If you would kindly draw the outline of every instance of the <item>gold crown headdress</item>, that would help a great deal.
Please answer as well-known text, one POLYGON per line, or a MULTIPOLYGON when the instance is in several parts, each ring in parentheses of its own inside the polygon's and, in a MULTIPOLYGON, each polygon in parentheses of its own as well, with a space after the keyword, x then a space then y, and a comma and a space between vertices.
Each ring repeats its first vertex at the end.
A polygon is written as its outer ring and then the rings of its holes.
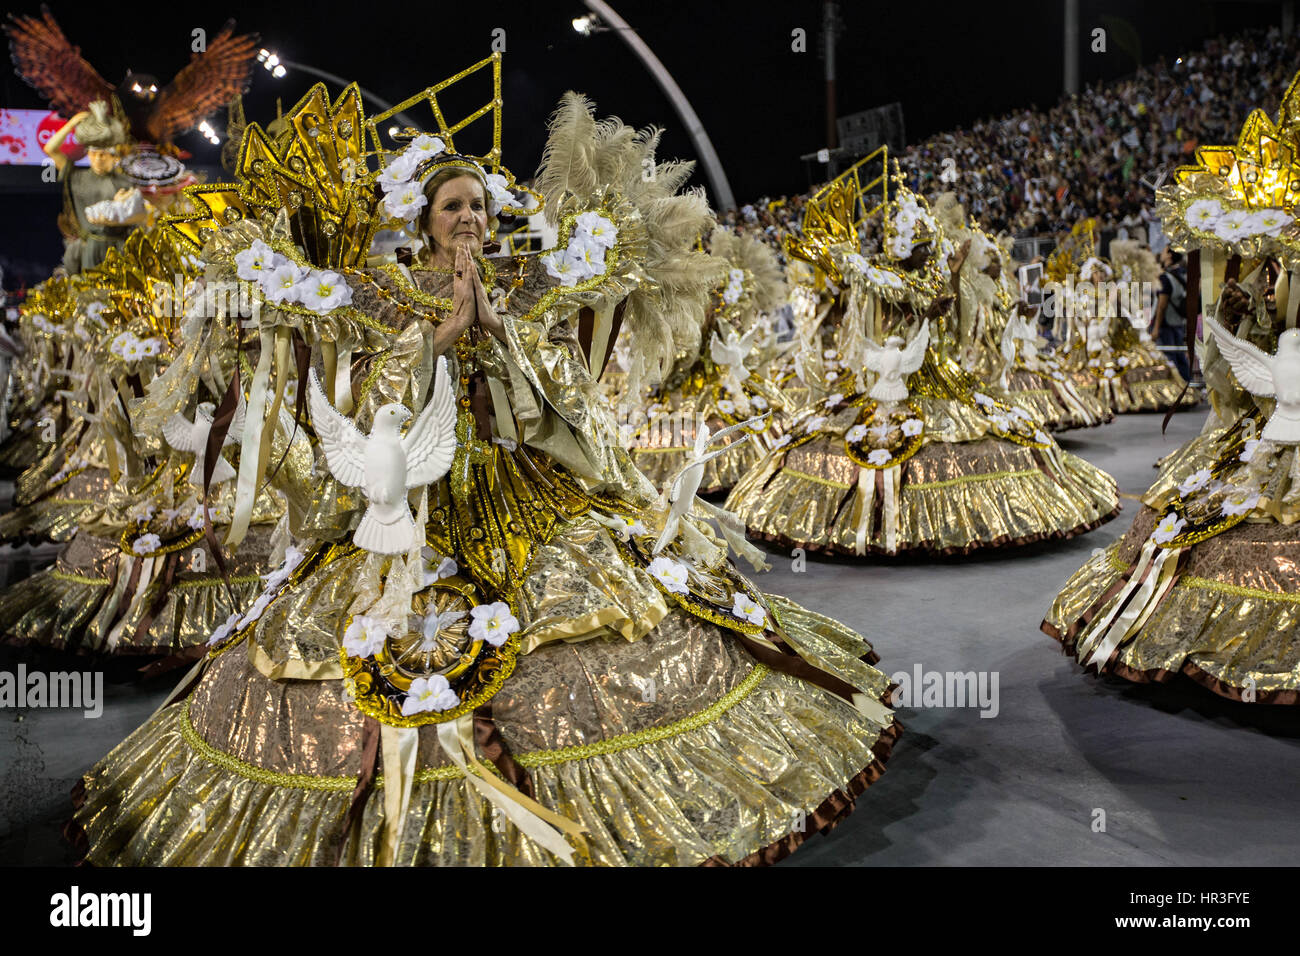
MULTIPOLYGON (((358 86, 349 84, 332 103, 324 84, 317 84, 279 121, 282 130, 274 136, 254 122, 245 126, 236 168, 237 182, 188 187, 185 191, 198 212, 167 218, 167 222, 189 243, 199 249, 220 228, 253 216, 269 229, 281 212, 287 217, 291 235, 313 264, 329 268, 354 268, 363 264, 377 230, 396 221, 382 206, 378 184, 383 171, 369 168, 371 156, 388 166, 398 151, 384 145, 397 143, 386 124, 401 112, 427 101, 436 127, 427 135, 441 139, 448 151, 442 163, 478 167, 503 176, 512 188, 513 180, 500 164, 500 56, 499 52, 377 115, 367 118, 358 86), (447 122, 439 95, 491 65, 491 99, 455 123, 447 122), (455 154, 455 136, 486 115, 492 118, 491 148, 481 156, 455 154), (371 149, 367 150, 365 132, 369 131, 371 149)), ((437 171, 422 165, 421 173, 437 171)))
POLYGON ((1222 254, 1256 258, 1275 255, 1292 265, 1300 260, 1300 228, 1293 224, 1300 198, 1300 76, 1296 74, 1284 94, 1275 124, 1262 109, 1254 109, 1245 121, 1235 144, 1201 146, 1195 151, 1196 164, 1175 169, 1173 182, 1157 192, 1157 211, 1174 247, 1182 249, 1217 249, 1222 254))
POLYGON ((857 162, 814 194, 805 205, 801 237, 786 236, 785 249, 788 256, 810 263, 834 282, 839 283, 844 279, 831 254, 831 248, 844 243, 851 244, 850 252, 859 252, 859 231, 863 224, 887 204, 889 199, 888 155, 887 146, 882 146, 857 162), (877 162, 881 172, 865 183, 864 178, 876 169, 877 162), (880 187, 880 201, 873 203, 874 191, 880 187))

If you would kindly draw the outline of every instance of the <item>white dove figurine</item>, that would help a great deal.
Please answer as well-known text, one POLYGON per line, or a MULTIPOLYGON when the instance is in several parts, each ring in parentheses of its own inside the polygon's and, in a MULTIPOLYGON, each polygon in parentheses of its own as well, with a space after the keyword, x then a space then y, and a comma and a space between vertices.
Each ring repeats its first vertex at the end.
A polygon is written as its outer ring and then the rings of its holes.
POLYGON ((751 350, 757 329, 752 328, 741 337, 733 329, 724 329, 726 337, 725 341, 719 337, 716 331, 711 334, 710 355, 714 363, 720 366, 725 366, 733 370, 744 365, 745 360, 751 350))
POLYGON ((456 409, 444 357, 439 357, 433 389, 428 403, 403 437, 399 428, 413 415, 406 406, 392 402, 377 409, 369 435, 362 436, 351 420, 336 410, 326 397, 313 368, 309 375, 309 398, 312 422, 325 454, 329 471, 344 486, 362 489, 369 504, 352 538, 359 548, 381 554, 397 554, 409 551, 414 545, 416 527, 407 500, 408 491, 437 481, 449 471, 457 446, 455 434, 456 409))
POLYGON ((753 426, 771 413, 764 414, 724 428, 712 435, 707 425, 701 423, 692 451, 687 462, 670 480, 665 490, 665 496, 670 506, 664 528, 651 551, 656 556, 675 538, 681 519, 690 512, 703 477, 705 463, 731 450, 736 443, 731 443, 708 451, 711 444, 743 428, 753 426))
MULTIPOLYGON (((177 451, 193 453, 195 458, 189 477, 190 483, 197 489, 202 490, 208 436, 214 420, 215 405, 209 401, 198 404, 193 423, 176 412, 163 423, 163 434, 168 443, 177 451)), ((241 391, 230 426, 223 443, 223 447, 237 442, 243 430, 246 404, 241 391)), ((213 470, 211 484, 216 485, 236 477, 236 470, 219 454, 213 470)))
POLYGON ((878 374, 878 379, 869 391, 869 397, 883 401, 902 401, 908 398, 909 393, 905 379, 919 369, 923 362, 929 338, 929 323, 928 318, 911 342, 904 345, 905 339, 896 335, 888 336, 883 346, 869 340, 864 343, 866 347, 864 363, 868 369, 878 374))
POLYGON ((1222 354, 1228 361, 1241 385, 1253 395, 1276 398, 1275 409, 1261 433, 1262 439, 1285 444, 1300 443, 1300 330, 1289 329, 1279 334, 1276 354, 1270 357, 1254 345, 1237 337, 1228 331, 1212 317, 1206 316, 1203 321, 1214 337, 1222 354))

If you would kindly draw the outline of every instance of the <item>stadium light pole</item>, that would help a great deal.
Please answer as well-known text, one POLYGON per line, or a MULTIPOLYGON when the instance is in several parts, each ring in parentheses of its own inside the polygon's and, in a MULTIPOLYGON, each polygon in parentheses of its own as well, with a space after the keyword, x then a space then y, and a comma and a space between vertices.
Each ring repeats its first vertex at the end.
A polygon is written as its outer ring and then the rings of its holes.
POLYGON ((573 22, 574 29, 584 35, 601 31, 600 20, 617 32, 655 78, 664 94, 669 98, 692 139, 716 198, 718 206, 724 211, 734 209, 736 205, 732 191, 715 150, 696 113, 671 75, 638 34, 604 0, 584 0, 584 4, 596 17, 577 18, 573 22))
POLYGON ((1063 59, 1063 80, 1064 92, 1068 95, 1077 95, 1079 87, 1079 0, 1064 0, 1063 59))

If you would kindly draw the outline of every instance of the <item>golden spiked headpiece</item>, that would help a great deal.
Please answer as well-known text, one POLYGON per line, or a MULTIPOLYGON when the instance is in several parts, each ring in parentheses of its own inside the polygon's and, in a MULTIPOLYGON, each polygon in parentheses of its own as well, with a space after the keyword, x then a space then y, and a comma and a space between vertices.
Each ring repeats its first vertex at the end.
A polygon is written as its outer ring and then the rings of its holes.
POLYGON ((841 283, 843 278, 831 254, 831 248, 844 243, 851 244, 850 252, 859 252, 859 230, 863 223, 887 204, 889 195, 888 156, 887 146, 882 146, 853 165, 810 197, 805 207, 801 237, 786 236, 785 249, 788 256, 810 263, 834 282, 841 283), (872 202, 876 187, 881 189, 879 202, 872 202), (878 167, 880 172, 873 178, 867 179, 878 167))
POLYGON ((422 182, 444 165, 472 167, 506 210, 523 208, 511 176, 501 165, 501 54, 497 53, 373 117, 366 116, 359 87, 350 84, 332 103, 324 84, 318 84, 278 122, 282 131, 273 135, 254 122, 245 127, 236 167, 237 182, 188 187, 185 191, 198 212, 167 218, 167 223, 195 248, 200 248, 222 227, 253 216, 269 229, 280 213, 287 215, 291 234, 313 264, 327 268, 356 268, 364 263, 377 230, 402 223, 401 206, 390 199, 394 186, 422 182), (448 122, 442 97, 471 77, 481 77, 490 66, 491 89, 487 101, 456 122, 448 122), (490 148, 479 156, 456 152, 456 137, 485 116, 491 118, 490 148), (429 133, 394 126, 393 118, 426 103, 433 119, 429 133), (420 140, 437 142, 442 147, 417 157, 408 151, 420 140), (398 180, 391 168, 403 156, 413 176, 398 180))

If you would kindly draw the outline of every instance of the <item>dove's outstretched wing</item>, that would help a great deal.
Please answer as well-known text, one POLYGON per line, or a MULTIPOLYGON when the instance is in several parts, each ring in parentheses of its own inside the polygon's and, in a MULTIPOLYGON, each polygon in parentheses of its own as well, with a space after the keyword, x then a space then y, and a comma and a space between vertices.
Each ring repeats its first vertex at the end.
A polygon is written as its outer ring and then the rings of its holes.
POLYGON ((920 331, 903 350, 899 371, 902 376, 909 375, 917 371, 923 363, 929 339, 929 320, 927 319, 923 324, 920 331))
POLYGON ((179 414, 174 412, 163 424, 162 428, 165 439, 175 450, 185 452, 198 452, 197 444, 193 440, 193 427, 192 423, 179 414))
POLYGON ((1005 362, 1012 362, 1016 356, 1018 339, 1015 326, 1016 319, 1011 317, 1004 328, 1000 344, 1000 352, 1005 362))
POLYGON ((883 359, 886 349, 878 343, 869 339, 864 339, 863 344, 865 351, 863 355, 863 362, 867 369, 874 372, 883 372, 883 359))
POLYGON ((238 443, 242 440, 247 410, 247 404, 241 388, 237 397, 237 403, 223 445, 238 443))
MULTIPOLYGON (((709 461, 727 452, 734 450, 734 442, 714 449, 704 454, 701 449, 696 449, 696 456, 674 474, 669 483, 668 501, 673 501, 677 499, 679 486, 682 478, 688 469, 694 466, 702 466, 709 461)), ((710 435, 705 446, 715 444, 718 440, 743 428, 752 426, 769 416, 770 411, 724 428, 710 435)))
POLYGON ((751 351, 757 330, 757 327, 752 327, 739 339, 738 346, 738 355, 743 359, 751 351))
POLYGON ((1213 335, 1223 356, 1227 359, 1242 386, 1255 395, 1268 397, 1275 395, 1275 384, 1273 379, 1271 358, 1254 345, 1235 336, 1210 316, 1204 316, 1204 323, 1213 335))
POLYGON ((351 420, 336 410, 325 396, 314 369, 309 371, 308 399, 311 411, 312 424, 321 443, 330 473, 346 487, 361 487, 364 483, 365 467, 364 463, 366 438, 357 429, 351 420))
POLYGON ((416 488, 439 480, 451 467, 457 444, 455 432, 456 418, 455 399, 449 383, 445 357, 439 357, 431 398, 403 439, 403 445, 407 458, 407 488, 416 488))
POLYGON ((727 347, 716 331, 712 331, 710 341, 710 358, 717 364, 730 364, 727 362, 728 354, 727 347))

